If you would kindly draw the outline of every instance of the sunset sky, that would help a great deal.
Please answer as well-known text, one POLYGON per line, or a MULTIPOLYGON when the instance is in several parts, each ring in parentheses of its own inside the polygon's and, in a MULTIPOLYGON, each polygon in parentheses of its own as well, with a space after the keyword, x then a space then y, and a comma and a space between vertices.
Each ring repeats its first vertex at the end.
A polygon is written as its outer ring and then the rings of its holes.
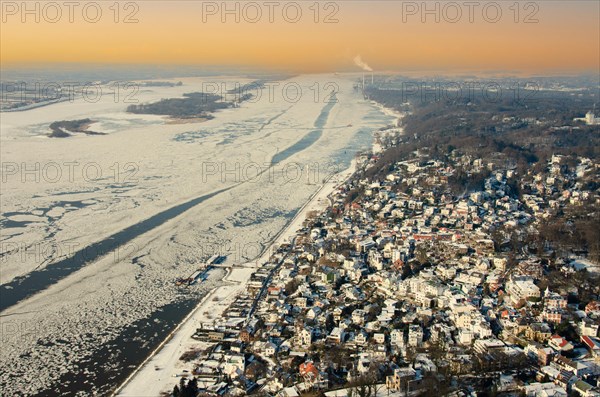
POLYGON ((119 3, 119 16, 115 15, 114 1, 81 2, 73 11, 73 22, 69 22, 69 9, 59 0, 60 17, 56 9, 41 2, 36 10, 35 2, 27 3, 31 14, 23 14, 21 2, 2 1, 2 20, 0 40, 0 62, 4 68, 33 63, 120 63, 225 65, 275 68, 304 72, 341 71, 354 70, 352 59, 358 54, 376 70, 463 70, 541 72, 570 71, 598 71, 600 67, 600 1, 548 1, 528 2, 498 1, 502 15, 498 16, 493 2, 481 1, 479 6, 468 7, 466 2, 436 2, 427 2, 427 7, 434 13, 423 15, 422 2, 380 1, 356 1, 318 2, 319 15, 313 1, 279 2, 270 7, 260 0, 248 7, 249 2, 155 1, 119 3), (224 4, 231 9, 238 7, 239 24, 235 22, 236 12, 223 15, 224 4), (96 4, 103 13, 94 24, 88 20, 96 18, 96 4), (122 23, 130 12, 138 22, 122 23), (258 8, 263 15, 253 24, 258 8), (82 8, 87 5, 87 22, 82 8), (297 5, 303 14, 297 18, 297 5), (524 23, 529 15, 532 23, 524 23), (273 22, 268 21, 271 9, 273 22), (331 23, 324 23, 328 14, 331 23))

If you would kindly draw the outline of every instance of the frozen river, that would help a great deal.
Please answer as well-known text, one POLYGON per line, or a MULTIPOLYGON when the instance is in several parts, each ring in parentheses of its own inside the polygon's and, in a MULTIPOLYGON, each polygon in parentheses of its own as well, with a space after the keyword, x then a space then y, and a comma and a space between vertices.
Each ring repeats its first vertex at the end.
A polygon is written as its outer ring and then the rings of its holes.
MULTIPOLYGON (((326 75, 309 75, 282 82, 270 94, 214 114, 216 118, 201 123, 171 124, 157 116, 140 116, 125 113, 126 104, 105 97, 97 103, 65 102, 27 111, 2 114, 1 136, 2 176, 0 304, 3 348, 0 353, 0 388, 8 394, 71 395, 104 394, 116 386, 194 306, 207 291, 220 285, 224 270, 215 269, 202 284, 183 290, 174 285, 175 278, 191 274, 200 262, 215 254, 227 255, 228 264, 252 261, 317 189, 326 177, 347 167, 356 152, 371 147, 372 132, 392 120, 362 98, 349 77, 326 75), (108 134, 53 139, 43 136, 49 123, 59 120, 71 120, 85 118, 95 121, 89 129, 108 134), (291 98, 280 88, 292 85, 301 88, 302 95, 291 98), (335 97, 328 95, 331 87, 337 87, 335 97), (315 93, 315 87, 330 87, 326 90, 315 93)), ((145 102, 202 90, 202 79, 184 79, 181 87, 145 87, 138 95, 145 102)), ((222 78, 230 86, 250 80, 222 78)))

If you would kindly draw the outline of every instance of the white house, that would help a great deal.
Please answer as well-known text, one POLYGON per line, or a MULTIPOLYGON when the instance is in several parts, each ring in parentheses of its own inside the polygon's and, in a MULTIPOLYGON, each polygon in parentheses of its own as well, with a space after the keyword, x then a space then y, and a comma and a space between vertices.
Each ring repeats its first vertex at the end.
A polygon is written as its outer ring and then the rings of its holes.
POLYGON ((385 334, 383 333, 374 333, 373 338, 376 344, 381 344, 385 343, 385 334))
POLYGON ((297 336, 298 340, 298 345, 303 348, 308 348, 311 346, 312 342, 313 332, 311 328, 305 327, 299 332, 298 332, 297 336))
POLYGON ((421 346, 423 341, 423 332, 422 328, 418 325, 410 325, 409 327, 408 338, 408 346, 415 347, 421 346))

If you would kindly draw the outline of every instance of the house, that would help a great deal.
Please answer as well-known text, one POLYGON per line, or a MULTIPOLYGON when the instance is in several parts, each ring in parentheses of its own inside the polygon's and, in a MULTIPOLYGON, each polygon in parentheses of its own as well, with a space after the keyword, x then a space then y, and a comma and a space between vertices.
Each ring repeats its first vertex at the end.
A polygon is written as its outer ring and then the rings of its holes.
POLYGON ((423 341, 423 331, 420 325, 411 325, 409 326, 408 339, 408 346, 415 347, 421 346, 423 341))
POLYGON ((590 368, 582 362, 573 360, 561 355, 557 355, 554 362, 558 367, 566 371, 572 372, 575 376, 580 377, 591 374, 592 372, 590 368))
POLYGON ((360 309, 356 309, 352 314, 352 322, 355 324, 359 325, 363 325, 365 321, 366 314, 364 310, 360 309))
POLYGON ((230 354, 225 356, 225 360, 223 364, 223 372, 232 376, 237 373, 243 373, 245 370, 245 358, 243 354, 230 354))
POLYGON ((340 321, 343 312, 343 308, 338 306, 333 311, 333 318, 336 322, 340 321))
POLYGON ((425 374, 432 374, 437 373, 437 367, 433 361, 426 354, 420 353, 415 356, 413 367, 417 371, 422 375, 425 374))
POLYGON ((368 334, 362 328, 357 334, 354 339, 355 343, 360 345, 364 345, 367 343, 368 339, 368 334))
POLYGON ((246 329, 244 330, 242 330, 239 335, 239 339, 243 342, 247 343, 250 342, 251 338, 251 336, 250 332, 246 329))
POLYGON ((320 372, 315 366, 312 361, 309 361, 304 363, 300 364, 299 369, 299 375, 303 378, 305 383, 312 387, 323 388, 327 386, 326 384, 323 384, 323 378, 320 372))
POLYGON ((585 312, 587 315, 594 314, 600 314, 600 301, 592 301, 588 303, 585 308, 585 312))
POLYGON ((540 292, 539 288, 535 285, 532 278, 528 276, 518 276, 511 279, 506 285, 506 290, 510 295, 513 302, 517 302, 523 299, 524 300, 532 299, 540 297, 540 292))
POLYGON ((297 340, 298 345, 302 348, 308 349, 311 346, 312 342, 313 335, 313 331, 311 328, 307 327, 303 327, 297 334, 298 342, 297 340))
POLYGON ((370 249, 375 246, 375 243, 372 238, 369 237, 364 240, 360 241, 356 243, 356 250, 362 253, 365 253, 370 249))
POLYGON ((544 307, 547 309, 552 309, 556 310, 561 309, 565 309, 567 305, 567 299, 566 299, 558 293, 552 292, 547 287, 544 293, 544 307))
POLYGON ((404 346, 404 331, 402 330, 395 329, 391 331, 390 336, 390 343, 395 346, 404 346))
POLYGON ((583 344, 584 343, 591 351, 593 356, 598 357, 600 357, 600 341, 596 338, 591 337, 584 335, 580 337, 583 344))
POLYGON ((303 309, 307 307, 307 298, 305 297, 299 297, 295 299, 295 305, 303 309))
POLYGON ((524 392, 527 397, 567 397, 567 393, 565 389, 560 386, 550 382, 544 383, 533 383, 529 385, 524 386, 524 392))
POLYGON ((385 334, 383 333, 374 333, 373 338, 376 344, 381 344, 385 343, 385 334))
POLYGON ((274 344, 270 342, 265 343, 264 352, 267 356, 274 356, 277 350, 277 346, 274 344))
POLYGON ((327 337, 327 342, 334 343, 338 344, 343 342, 344 338, 344 332, 340 327, 336 327, 334 328, 333 328, 329 335, 327 337))
POLYGON ((573 350, 574 346, 565 339, 562 337, 558 335, 552 335, 548 342, 548 345, 552 348, 558 352, 565 352, 573 350))
POLYGON ((579 326, 580 335, 584 336, 588 336, 595 337, 598 335, 599 325, 598 323, 588 318, 583 318, 580 323, 579 326))
POLYGON ((393 374, 386 377, 386 383, 387 389, 391 391, 410 390, 410 383, 416 379, 416 372, 413 368, 409 367, 403 368, 396 368, 393 374))
POLYGON ((360 353, 357 361, 356 370, 361 374, 365 374, 369 372, 371 364, 371 361, 370 354, 366 353, 360 353))
POLYGON ((540 342, 545 342, 549 339, 551 335, 551 331, 549 325, 545 323, 530 323, 526 325, 524 330, 526 338, 540 342))
POLYGON ((470 329, 464 328, 460 328, 457 337, 457 341, 459 344, 466 345, 470 345, 473 341, 474 335, 472 330, 470 329))
POLYGON ((542 319, 549 323, 553 323, 558 324, 562 321, 562 311, 557 309, 548 309, 546 308, 542 313, 541 315, 542 319))
POLYGON ((555 356, 556 354, 551 348, 547 347, 543 348, 538 349, 537 356, 538 360, 538 364, 542 366, 548 365, 555 356))
POLYGON ((311 320, 313 320, 318 316, 320 315, 322 311, 320 307, 315 306, 310 309, 306 315, 307 318, 311 320))
POLYGON ((539 366, 544 366, 548 365, 556 354, 552 349, 548 347, 544 347, 536 342, 532 342, 527 345, 524 350, 526 355, 533 361, 537 362, 539 366))
POLYGON ((476 335, 480 338, 488 338, 492 336, 493 335, 492 330, 490 324, 482 319, 482 320, 475 323, 473 327, 473 330, 476 335))
POLYGON ((591 385, 582 380, 578 380, 573 384, 572 389, 572 390, 577 392, 580 396, 585 397, 596 397, 600 396, 600 392, 591 385))

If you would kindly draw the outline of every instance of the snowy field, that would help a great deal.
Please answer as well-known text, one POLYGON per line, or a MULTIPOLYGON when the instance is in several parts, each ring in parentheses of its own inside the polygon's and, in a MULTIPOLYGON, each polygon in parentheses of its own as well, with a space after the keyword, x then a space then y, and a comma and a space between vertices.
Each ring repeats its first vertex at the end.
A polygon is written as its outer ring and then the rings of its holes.
MULTIPOLYGON (((346 168, 356 150, 371 146, 368 133, 394 120, 364 100, 349 77, 328 75, 310 75, 283 82, 270 93, 263 89, 261 98, 215 114, 216 118, 202 123, 167 124, 164 117, 125 114, 126 104, 109 96, 96 103, 65 102, 22 112, 2 113, 0 153, 2 157, 2 238, 0 283, 4 297, 23 286, 36 287, 34 274, 42 279, 39 292, 1 311, 2 347, 0 354, 0 387, 6 394, 78 395, 103 394, 116 386, 141 362, 124 362, 123 330, 144 329, 134 339, 147 354, 173 326, 169 315, 175 302, 194 302, 217 288, 221 308, 241 289, 251 269, 235 269, 226 281, 224 269, 211 270, 204 282, 183 290, 174 285, 175 278, 189 275, 212 254, 227 255, 226 264, 253 262, 331 174, 346 168), (108 133, 101 136, 46 137, 47 125, 53 121, 92 118, 90 130, 108 133), (92 261, 58 273, 52 263, 110 237, 117 240, 109 251, 86 253, 92 261), (326 100, 331 88, 339 87, 334 105, 326 100), (286 87, 302 87, 301 97, 281 90, 286 87), (97 350, 109 351, 109 357, 97 358, 97 350), (147 334, 155 326, 156 333, 147 334)), ((202 79, 179 79, 184 86, 142 88, 137 96, 141 103, 202 90, 202 79)), ((190 343, 182 330, 170 343, 190 343)), ((251 80, 222 78, 231 87, 251 80)), ((173 374, 155 374, 163 380, 173 374)))

